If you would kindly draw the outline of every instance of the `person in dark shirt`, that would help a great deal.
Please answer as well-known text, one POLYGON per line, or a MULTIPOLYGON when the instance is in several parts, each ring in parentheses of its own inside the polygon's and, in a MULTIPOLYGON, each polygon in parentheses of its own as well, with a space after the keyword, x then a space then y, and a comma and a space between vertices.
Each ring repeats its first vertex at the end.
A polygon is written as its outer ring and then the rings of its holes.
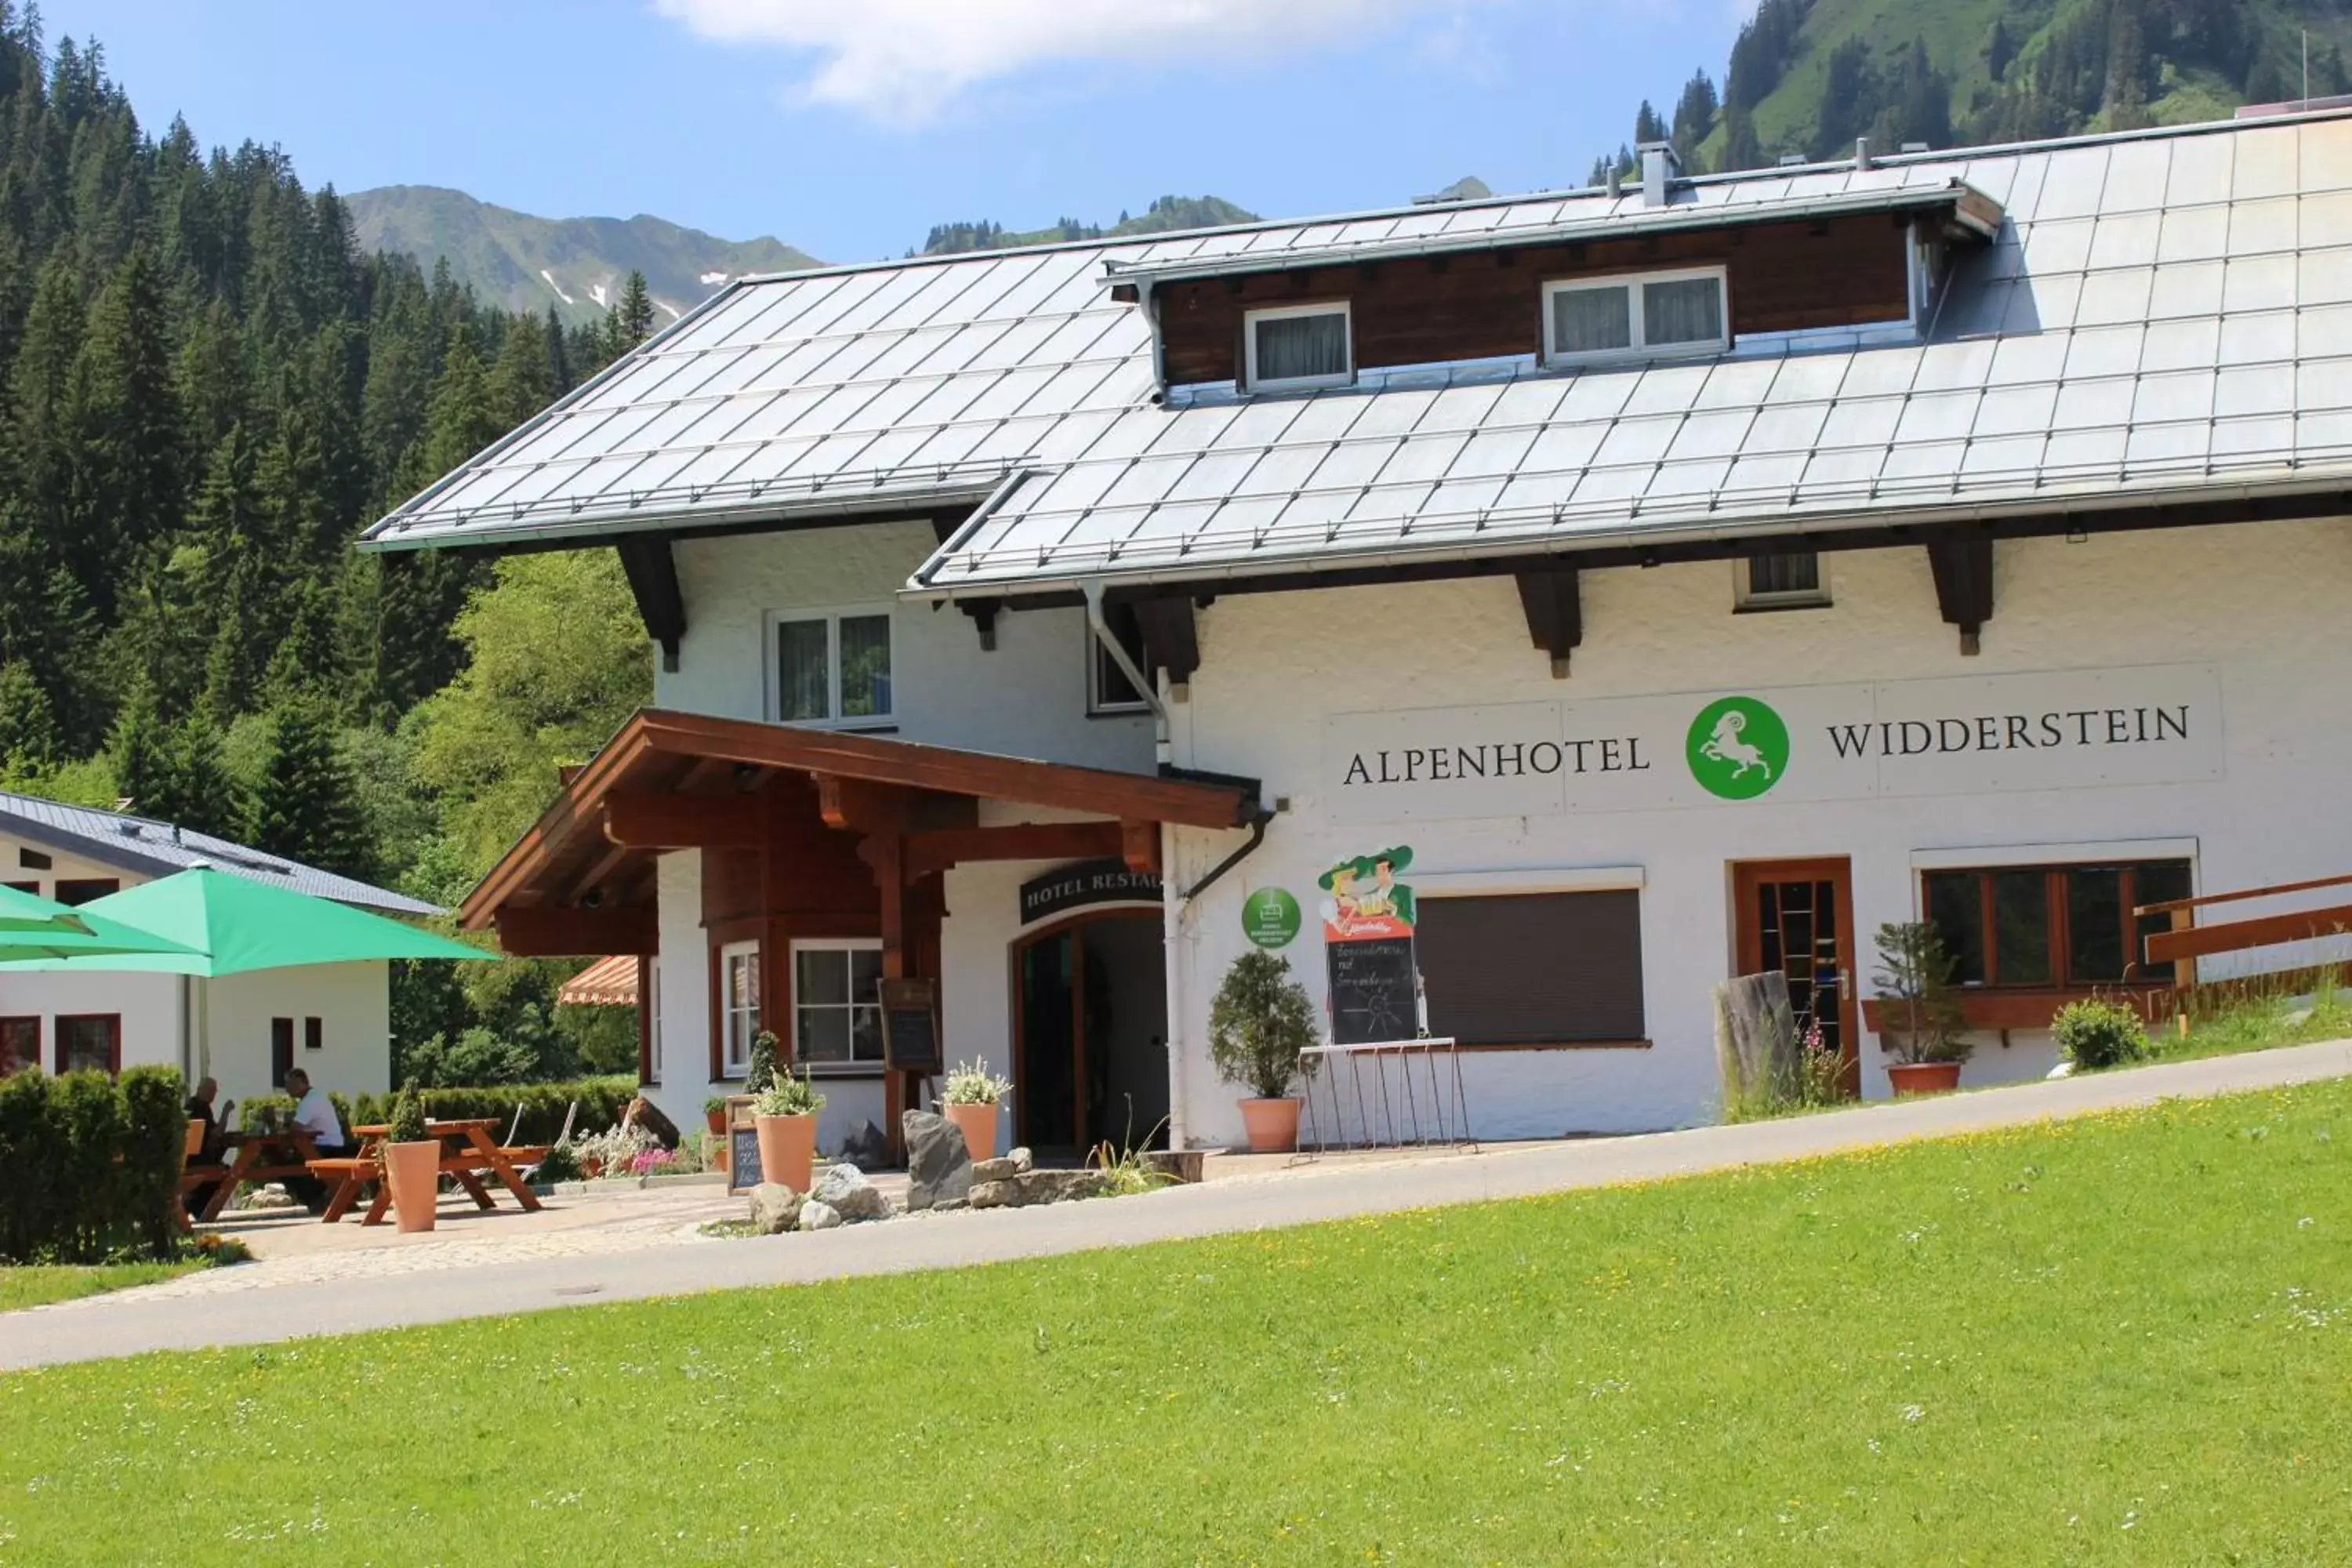
MULTIPOLYGON (((188 1120, 202 1122, 204 1129, 198 1150, 188 1157, 190 1166, 223 1166, 228 1141, 220 1122, 234 1107, 234 1100, 215 1111, 214 1106, 218 1086, 209 1075, 199 1081, 185 1104, 188 1120)), ((185 1198, 191 1212, 199 1212, 208 1203, 217 1183, 205 1183, 189 1190, 185 1198)))

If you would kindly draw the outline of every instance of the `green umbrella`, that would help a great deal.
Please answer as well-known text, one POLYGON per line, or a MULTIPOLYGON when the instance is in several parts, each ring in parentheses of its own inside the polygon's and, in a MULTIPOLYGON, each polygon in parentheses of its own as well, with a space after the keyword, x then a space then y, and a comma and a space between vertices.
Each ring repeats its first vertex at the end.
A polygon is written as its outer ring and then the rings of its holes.
POLYGON ((1 964, 0 968, 126 970, 215 978, 261 970, 383 959, 483 960, 497 956, 419 928, 329 900, 197 865, 177 874, 101 898, 70 913, 90 921, 161 936, 166 941, 145 940, 138 949, 116 948, 110 956, 68 957, 1 964))
POLYGON ((194 956, 183 944, 152 933, 131 923, 76 909, 9 888, 0 886, 0 959, 58 959, 194 956))

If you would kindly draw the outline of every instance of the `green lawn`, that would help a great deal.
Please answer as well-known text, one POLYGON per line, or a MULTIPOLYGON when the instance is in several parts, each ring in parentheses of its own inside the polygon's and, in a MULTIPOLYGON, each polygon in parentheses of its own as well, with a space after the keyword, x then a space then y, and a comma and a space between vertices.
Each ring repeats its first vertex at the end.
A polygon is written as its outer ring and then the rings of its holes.
MULTIPOLYGON (((15 1266, 0 1265, 0 1311, 11 1310, 158 1282, 207 1265, 201 1259, 190 1258, 169 1262, 140 1262, 88 1266, 53 1265, 15 1266)), ((0 1546, 0 1563, 5 1563, 5 1546, 0 1546)))
POLYGON ((285 1558, 362 1563, 2344 1563, 2352 1552, 2352 1085, 2334 1084, 1719 1177, 998 1267, 557 1312, 254 1351, 163 1356, 0 1377, 0 1562, 227 1563, 285 1558))

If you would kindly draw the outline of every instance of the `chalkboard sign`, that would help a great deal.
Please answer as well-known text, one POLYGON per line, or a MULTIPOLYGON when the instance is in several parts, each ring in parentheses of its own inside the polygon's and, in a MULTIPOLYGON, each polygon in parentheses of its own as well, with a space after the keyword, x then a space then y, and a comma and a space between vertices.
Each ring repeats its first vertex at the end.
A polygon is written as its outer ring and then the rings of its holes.
POLYGON ((938 1025, 936 981, 926 979, 882 979, 878 984, 886 1067, 890 1070, 922 1077, 936 1076, 945 1070, 938 1025))
POLYGON ((758 1146, 753 1096, 729 1096, 726 1101, 725 1112, 728 1190, 730 1195, 745 1193, 765 1181, 758 1146))
POLYGON ((1333 1042, 1341 1046, 1412 1039, 1418 1032, 1414 939, 1403 936, 1326 943, 1333 1042))

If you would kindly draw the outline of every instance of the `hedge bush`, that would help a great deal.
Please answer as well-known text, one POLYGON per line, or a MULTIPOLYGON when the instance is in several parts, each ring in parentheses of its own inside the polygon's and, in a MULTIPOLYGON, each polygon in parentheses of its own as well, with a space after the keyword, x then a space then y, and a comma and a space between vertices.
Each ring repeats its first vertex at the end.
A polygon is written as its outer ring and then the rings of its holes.
POLYGON ((2132 1008, 2118 1003, 2095 998, 2071 1004, 2058 1011, 2051 1022, 2053 1037, 2062 1053, 2079 1069, 2095 1070, 2142 1060, 2151 1050, 2141 1016, 2132 1008))
POLYGON ((137 1255, 168 1258, 177 1251, 173 1208, 185 1135, 184 1083, 174 1068, 148 1067, 127 1069, 119 1079, 94 1070, 55 1077, 30 1068, 0 1080, 0 1257, 16 1262, 86 1263, 137 1255))
MULTIPOLYGON (((639 1087, 632 1075, 614 1075, 562 1082, 428 1089, 418 1090, 426 1116, 435 1120, 485 1119, 497 1122, 497 1136, 504 1139, 519 1107, 524 1113, 515 1140, 525 1144, 551 1144, 562 1130, 567 1109, 576 1100, 580 1107, 572 1127, 575 1134, 600 1131, 618 1123, 639 1087)), ((329 1092, 344 1127, 386 1124, 390 1119, 395 1096, 364 1093, 351 1097, 329 1092)), ((240 1125, 249 1131, 257 1126, 263 1110, 272 1110, 279 1126, 290 1121, 295 1101, 281 1093, 256 1097, 240 1106, 240 1125)))

